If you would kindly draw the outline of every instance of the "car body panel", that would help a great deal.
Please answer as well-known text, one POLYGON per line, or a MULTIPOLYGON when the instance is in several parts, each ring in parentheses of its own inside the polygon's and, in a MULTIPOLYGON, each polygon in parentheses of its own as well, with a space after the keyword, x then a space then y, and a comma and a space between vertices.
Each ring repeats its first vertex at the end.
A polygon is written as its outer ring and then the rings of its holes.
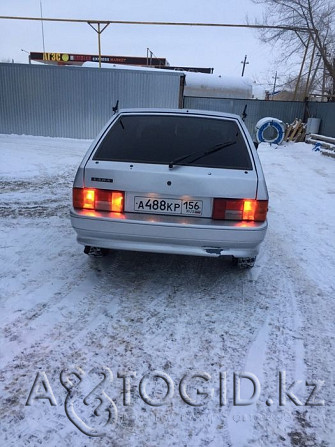
POLYGON ((214 198, 251 199, 268 200, 267 188, 259 159, 251 138, 240 117, 234 115, 217 112, 157 109, 130 109, 121 111, 112 117, 91 145, 79 166, 74 182, 74 187, 83 187, 125 192, 125 206, 123 214, 88 210, 71 209, 71 222, 77 234, 77 239, 80 244, 103 248, 207 256, 215 256, 232 255, 236 257, 252 257, 257 255, 260 245, 266 234, 267 222, 216 220, 211 219, 214 198), (186 165, 176 165, 171 168, 166 164, 98 160, 93 157, 111 127, 121 115, 152 115, 159 114, 179 116, 205 117, 232 121, 236 122, 243 136, 252 164, 252 169, 231 169, 186 165), (160 214, 136 211, 135 203, 138 197, 168 199, 172 202, 188 198, 201 202, 202 208, 201 217, 182 215, 168 215, 164 211, 160 214))
POLYGON ((113 190, 131 191, 135 190, 140 193, 153 193, 178 196, 182 190, 183 195, 210 197, 255 198, 257 191, 257 175, 255 170, 251 171, 246 171, 227 169, 222 177, 222 169, 196 167, 188 166, 177 166, 170 170, 167 165, 149 164, 99 161, 98 168, 96 162, 90 160, 86 163, 84 181, 85 187, 101 188, 113 190), (99 179, 112 180, 109 182, 104 182, 93 179, 99 179))
POLYGON ((129 214, 125 213, 122 217, 114 213, 108 213, 85 210, 81 211, 71 210, 71 217, 72 223, 78 234, 78 242, 84 245, 114 249, 205 256, 210 256, 214 257, 232 255, 236 257, 252 257, 258 254, 260 244, 264 239, 267 227, 267 222, 261 223, 243 223, 215 221, 211 219, 201 219, 201 224, 197 218, 166 216, 157 216, 129 214))

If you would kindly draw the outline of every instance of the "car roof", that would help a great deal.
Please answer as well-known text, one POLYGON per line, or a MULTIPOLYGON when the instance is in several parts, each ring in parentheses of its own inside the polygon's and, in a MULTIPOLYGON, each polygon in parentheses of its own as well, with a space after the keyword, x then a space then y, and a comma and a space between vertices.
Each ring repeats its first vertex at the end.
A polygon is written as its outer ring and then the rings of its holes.
POLYGON ((118 110, 117 114, 157 114, 172 114, 176 115, 176 114, 185 116, 190 115, 196 115, 210 117, 215 117, 232 119, 237 120, 240 122, 243 121, 239 115, 228 113, 215 111, 188 109, 161 108, 125 108, 118 110))

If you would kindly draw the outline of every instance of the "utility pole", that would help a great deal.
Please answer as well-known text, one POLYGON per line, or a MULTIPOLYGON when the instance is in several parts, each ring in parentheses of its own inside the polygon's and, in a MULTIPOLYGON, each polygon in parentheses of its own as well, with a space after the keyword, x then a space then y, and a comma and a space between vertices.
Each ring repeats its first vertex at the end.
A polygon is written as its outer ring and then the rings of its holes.
POLYGON ((326 87, 325 89, 326 83, 326 68, 324 63, 323 67, 322 84, 322 97, 321 101, 324 102, 326 97, 326 87))
POLYGON ((308 100, 311 86, 310 80, 312 68, 313 66, 316 48, 316 46, 315 41, 314 44, 311 59, 308 72, 305 89, 304 96, 304 101, 308 100))
POLYGON ((277 72, 276 70, 274 78, 273 90, 272 95, 272 100, 275 93, 276 85, 278 77, 277 72))
POLYGON ((45 52, 45 42, 44 35, 43 18, 42 5, 42 1, 40 0, 40 6, 41 22, 42 39, 43 51, 44 54, 45 52))
POLYGON ((297 96, 298 91, 298 87, 301 79, 303 70, 305 63, 309 47, 311 39, 311 35, 310 34, 307 43, 305 47, 305 50, 300 70, 296 84, 294 93, 293 97, 293 101, 295 101, 297 96))
MULTIPOLYGON (((324 102, 325 100, 326 95, 325 95, 326 77, 326 68, 323 58, 322 77, 322 85, 321 98, 321 102, 324 102)), ((324 50, 324 52, 327 56, 327 49, 325 45, 324 50)))
POLYGON ((102 32, 106 29, 109 24, 109 22, 87 22, 91 27, 98 35, 98 50, 99 64, 99 68, 101 68, 101 36, 102 32), (106 25, 102 28, 101 29, 101 24, 105 24, 106 25), (94 24, 97 24, 97 28, 95 28, 94 24))
POLYGON ((245 57, 243 61, 240 62, 243 64, 242 72, 241 76, 243 77, 244 76, 245 68, 246 65, 250 63, 248 62, 247 61, 247 55, 245 55, 245 57))
POLYGON ((152 61, 153 53, 148 47, 147 49, 147 65, 152 65, 152 61))

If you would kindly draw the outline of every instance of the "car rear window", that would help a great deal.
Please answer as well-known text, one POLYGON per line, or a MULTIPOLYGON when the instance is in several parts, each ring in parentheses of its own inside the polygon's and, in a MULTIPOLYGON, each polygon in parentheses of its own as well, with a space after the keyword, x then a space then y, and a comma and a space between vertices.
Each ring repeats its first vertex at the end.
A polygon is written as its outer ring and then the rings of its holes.
POLYGON ((109 161, 119 161, 136 163, 169 164, 173 161, 180 165, 251 170, 252 164, 246 144, 239 127, 235 121, 202 117, 167 115, 121 115, 114 123, 101 142, 93 157, 94 160, 109 161), (214 152, 202 156, 203 152, 211 151, 211 149, 219 149, 214 152), (183 160, 177 160, 191 154, 183 160))

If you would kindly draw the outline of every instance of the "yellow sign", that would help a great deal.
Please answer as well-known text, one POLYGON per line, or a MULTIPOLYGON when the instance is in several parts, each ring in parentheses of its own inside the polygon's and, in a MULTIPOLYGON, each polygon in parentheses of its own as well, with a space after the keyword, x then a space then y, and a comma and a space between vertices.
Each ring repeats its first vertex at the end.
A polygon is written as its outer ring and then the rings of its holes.
POLYGON ((43 53, 43 60, 48 61, 53 61, 57 62, 61 61, 61 54, 59 53, 43 53))

